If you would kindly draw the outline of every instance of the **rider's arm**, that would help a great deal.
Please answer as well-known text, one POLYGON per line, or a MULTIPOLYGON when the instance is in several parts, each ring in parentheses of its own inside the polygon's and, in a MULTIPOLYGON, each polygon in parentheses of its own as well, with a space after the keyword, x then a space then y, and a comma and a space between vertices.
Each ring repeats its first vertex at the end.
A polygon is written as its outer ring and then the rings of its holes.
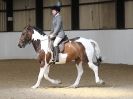
POLYGON ((59 30, 60 32, 61 24, 61 17, 59 16, 57 17, 55 18, 57 18, 56 21, 57 22, 55 27, 54 28, 53 34, 51 35, 55 36, 58 35, 59 30))

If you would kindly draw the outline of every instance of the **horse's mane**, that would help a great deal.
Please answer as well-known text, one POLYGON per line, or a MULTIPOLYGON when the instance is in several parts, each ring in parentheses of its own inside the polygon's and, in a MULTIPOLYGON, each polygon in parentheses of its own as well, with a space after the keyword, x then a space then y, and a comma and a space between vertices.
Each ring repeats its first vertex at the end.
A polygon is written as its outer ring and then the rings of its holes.
POLYGON ((33 27, 33 29, 34 29, 40 33, 40 34, 44 36, 45 35, 47 35, 42 31, 44 30, 42 30, 37 27, 33 27))

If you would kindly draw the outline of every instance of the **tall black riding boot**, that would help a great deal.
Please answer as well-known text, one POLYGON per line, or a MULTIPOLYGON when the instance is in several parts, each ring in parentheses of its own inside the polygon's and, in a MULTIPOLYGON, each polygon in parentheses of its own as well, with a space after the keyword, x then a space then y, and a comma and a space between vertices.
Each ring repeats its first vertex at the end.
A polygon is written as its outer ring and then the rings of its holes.
POLYGON ((59 47, 57 46, 55 47, 54 48, 54 62, 59 62, 59 47))

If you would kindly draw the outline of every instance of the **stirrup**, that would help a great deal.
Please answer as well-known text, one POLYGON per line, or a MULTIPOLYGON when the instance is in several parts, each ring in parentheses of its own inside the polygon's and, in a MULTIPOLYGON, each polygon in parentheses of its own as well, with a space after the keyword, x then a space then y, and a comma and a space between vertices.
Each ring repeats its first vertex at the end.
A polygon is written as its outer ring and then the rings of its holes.
POLYGON ((52 61, 48 64, 51 65, 55 64, 55 61, 52 61))

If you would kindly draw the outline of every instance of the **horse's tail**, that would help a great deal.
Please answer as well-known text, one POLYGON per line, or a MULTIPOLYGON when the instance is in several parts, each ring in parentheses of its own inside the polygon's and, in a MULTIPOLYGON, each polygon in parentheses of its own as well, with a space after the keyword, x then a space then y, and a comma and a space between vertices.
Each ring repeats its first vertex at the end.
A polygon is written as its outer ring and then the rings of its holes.
POLYGON ((93 40, 90 40, 90 42, 94 45, 95 53, 98 65, 99 66, 101 64, 102 60, 101 54, 99 46, 97 42, 93 40))

